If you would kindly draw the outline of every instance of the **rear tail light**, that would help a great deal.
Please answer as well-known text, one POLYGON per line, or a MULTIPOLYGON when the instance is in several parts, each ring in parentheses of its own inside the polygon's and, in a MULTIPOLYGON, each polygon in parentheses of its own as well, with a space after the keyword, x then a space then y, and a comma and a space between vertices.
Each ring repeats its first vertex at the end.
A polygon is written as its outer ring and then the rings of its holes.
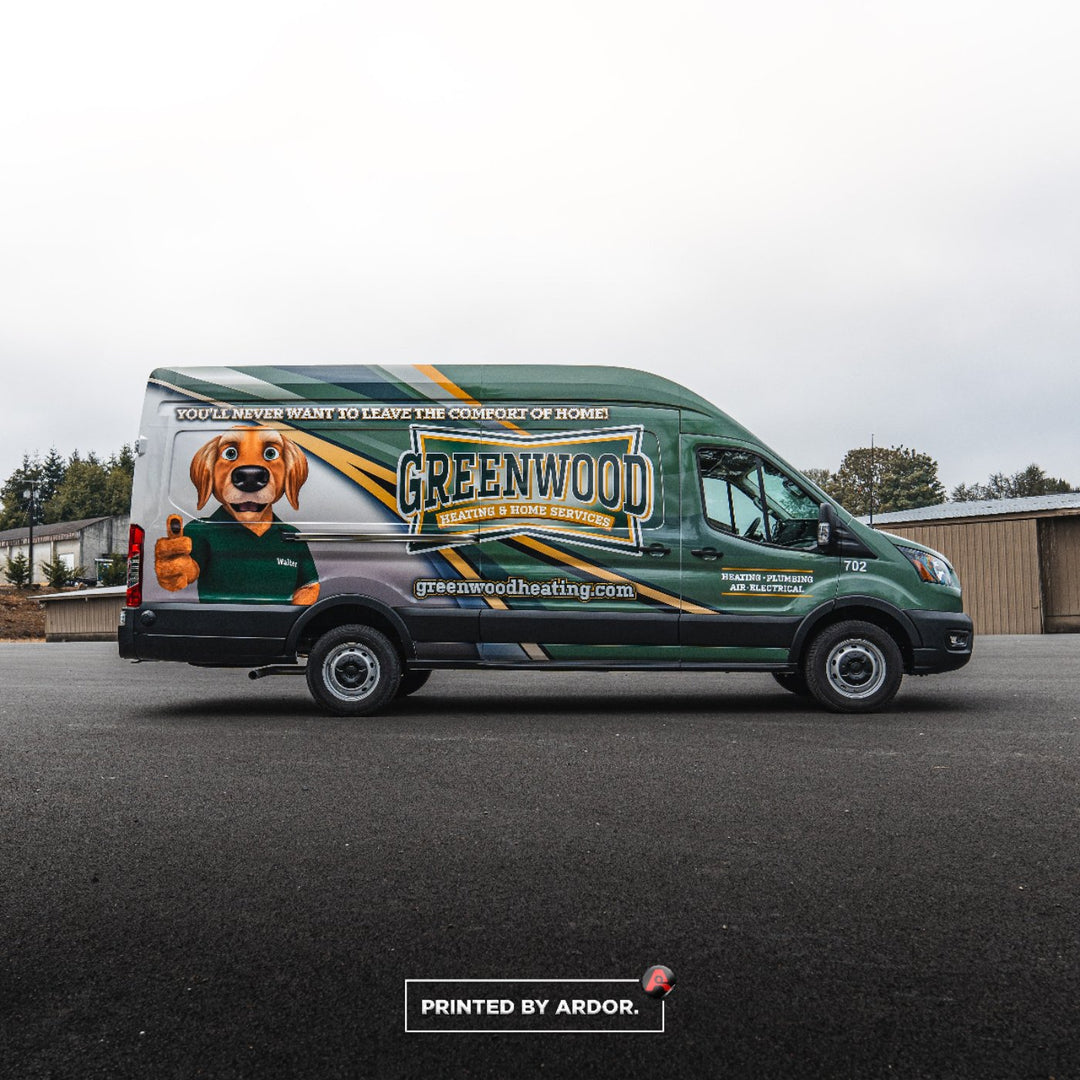
POLYGON ((135 524, 131 524, 129 530, 128 561, 127 560, 126 607, 139 607, 142 603, 142 567, 145 533, 144 529, 135 524))

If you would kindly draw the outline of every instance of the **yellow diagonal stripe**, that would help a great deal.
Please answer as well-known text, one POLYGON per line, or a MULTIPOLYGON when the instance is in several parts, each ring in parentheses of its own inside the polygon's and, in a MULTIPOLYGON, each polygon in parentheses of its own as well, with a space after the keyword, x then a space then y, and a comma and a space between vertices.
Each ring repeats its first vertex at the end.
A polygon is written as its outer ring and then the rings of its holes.
MULTIPOLYGON (((454 383, 446 376, 431 365, 415 365, 417 370, 454 396, 473 407, 482 407, 482 403, 478 401, 454 383)), ((496 422, 501 424, 505 427, 521 434, 529 433, 509 420, 500 420, 496 422)))
MULTIPOLYGON (((452 549, 445 549, 440 552, 462 576, 471 580, 479 580, 479 575, 467 561, 457 552, 452 549)), ((534 643, 518 643, 529 658, 537 661, 550 659, 541 647, 534 643)), ((508 605, 500 597, 483 597, 490 607, 501 610, 508 610, 508 605)))
MULTIPOLYGON (((471 580, 479 580, 480 576, 462 556, 451 548, 440 550, 440 552, 462 577, 471 580)), ((508 606, 505 601, 498 597, 488 597, 483 597, 490 607, 505 610, 508 606)))
MULTIPOLYGON (((295 429, 290 429, 290 438, 361 486, 397 515, 396 497, 385 490, 374 478, 378 476, 392 481, 396 480, 396 475, 390 470, 349 450, 344 449, 317 436, 295 429)), ((282 428, 288 426, 280 423, 276 427, 282 428)))
POLYGON ((546 557, 552 558, 591 575, 615 583, 625 583, 633 585, 638 593, 680 610, 698 614, 716 614, 711 609, 685 601, 677 597, 583 560, 573 555, 561 551, 530 537, 521 536, 514 538, 519 543, 535 550, 546 557))

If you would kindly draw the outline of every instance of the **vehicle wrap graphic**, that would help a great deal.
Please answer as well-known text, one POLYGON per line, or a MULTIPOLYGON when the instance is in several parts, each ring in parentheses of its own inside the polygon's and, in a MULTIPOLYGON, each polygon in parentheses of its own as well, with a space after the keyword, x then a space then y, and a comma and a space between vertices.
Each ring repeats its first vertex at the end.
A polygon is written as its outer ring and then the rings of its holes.
MULTIPOLYGON (((342 367, 157 369, 151 377, 151 394, 160 404, 159 423, 178 426, 178 449, 205 441, 204 431, 245 425, 282 432, 323 468, 306 498, 306 515, 285 515, 304 532, 311 528, 320 534, 312 548, 327 597, 354 573, 361 553, 367 590, 393 607, 403 601, 493 609, 633 604, 705 614, 712 609, 680 597, 677 582, 657 581, 655 561, 641 558, 642 530, 664 514, 656 441, 637 420, 641 408, 600 405, 568 383, 565 404, 536 403, 523 383, 521 398, 485 404, 479 369, 454 368, 454 379, 432 366, 407 367, 342 367), (326 527, 369 530, 400 542, 347 547, 327 542, 326 527), (439 579, 463 583, 460 591, 437 592, 417 583, 439 579), (543 434, 525 429, 535 423, 547 428, 543 434), (553 567, 566 577, 550 577, 553 567)), ((191 516, 191 507, 171 504, 161 510, 191 516)), ((545 657, 535 645, 521 646, 533 660, 545 657)), ((640 399, 657 397, 652 379, 640 399)), ((183 491, 183 481, 168 490, 183 491)))
POLYGON ((574 599, 584 604, 594 600, 637 600, 637 589, 631 584, 582 583, 564 578, 536 579, 512 576, 504 579, 494 580, 477 579, 457 581, 440 578, 418 578, 412 582, 413 597, 420 600, 433 596, 465 597, 472 596, 541 599, 574 599))
POLYGON ((722 595, 726 597, 741 597, 749 595, 801 599, 815 583, 815 572, 809 568, 749 568, 724 566, 720 576, 723 587, 722 595))
POLYGON ((161 367, 151 373, 140 421, 132 495, 134 585, 122 655, 218 664, 301 654, 329 625, 359 622, 393 631, 410 666, 711 667, 788 667, 807 619, 871 597, 899 611, 960 611, 958 588, 943 608, 890 544, 833 507, 830 516, 865 547, 840 552, 817 543, 823 494, 733 419, 688 389, 646 372, 589 365, 475 364, 427 365, 317 364, 161 367))
POLYGON ((516 536, 570 538, 593 547, 640 547, 641 525, 652 513, 654 468, 641 449, 643 430, 641 426, 531 436, 473 433, 414 425, 411 429, 411 449, 400 456, 397 468, 397 503, 400 516, 409 522, 410 534, 417 538, 410 551, 516 536))

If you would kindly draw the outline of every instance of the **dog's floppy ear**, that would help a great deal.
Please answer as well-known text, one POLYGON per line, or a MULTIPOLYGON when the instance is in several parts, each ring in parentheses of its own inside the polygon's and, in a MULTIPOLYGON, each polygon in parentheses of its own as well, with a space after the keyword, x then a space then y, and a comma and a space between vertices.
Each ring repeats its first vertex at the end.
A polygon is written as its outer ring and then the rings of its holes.
POLYGON ((282 449, 285 471, 284 492, 289 502, 294 509, 299 509, 298 497, 301 486, 306 482, 308 475, 308 465, 306 457, 302 450, 291 440, 287 436, 282 436, 282 449))
POLYGON ((208 500, 212 490, 213 478, 213 470, 218 454, 221 436, 217 436, 196 452, 191 462, 190 469, 190 478, 197 491, 197 509, 201 510, 208 500))

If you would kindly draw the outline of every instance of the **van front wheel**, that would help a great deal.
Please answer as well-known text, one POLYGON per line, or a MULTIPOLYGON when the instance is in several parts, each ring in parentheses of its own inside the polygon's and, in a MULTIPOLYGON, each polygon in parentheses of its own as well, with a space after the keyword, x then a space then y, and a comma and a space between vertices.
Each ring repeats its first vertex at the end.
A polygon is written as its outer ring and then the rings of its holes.
POLYGON ((368 715, 376 712, 394 698, 401 683, 401 661, 395 648, 383 633, 367 625, 345 625, 329 631, 320 637, 311 648, 307 662, 306 675, 309 689, 316 702, 326 710, 339 715, 350 716, 368 715))
POLYGON ((805 673, 808 688, 817 701, 832 711, 854 713, 875 711, 887 705, 899 690, 903 672, 903 662, 899 647, 891 635, 876 625, 868 622, 850 620, 825 628, 813 641, 806 654, 805 673))

